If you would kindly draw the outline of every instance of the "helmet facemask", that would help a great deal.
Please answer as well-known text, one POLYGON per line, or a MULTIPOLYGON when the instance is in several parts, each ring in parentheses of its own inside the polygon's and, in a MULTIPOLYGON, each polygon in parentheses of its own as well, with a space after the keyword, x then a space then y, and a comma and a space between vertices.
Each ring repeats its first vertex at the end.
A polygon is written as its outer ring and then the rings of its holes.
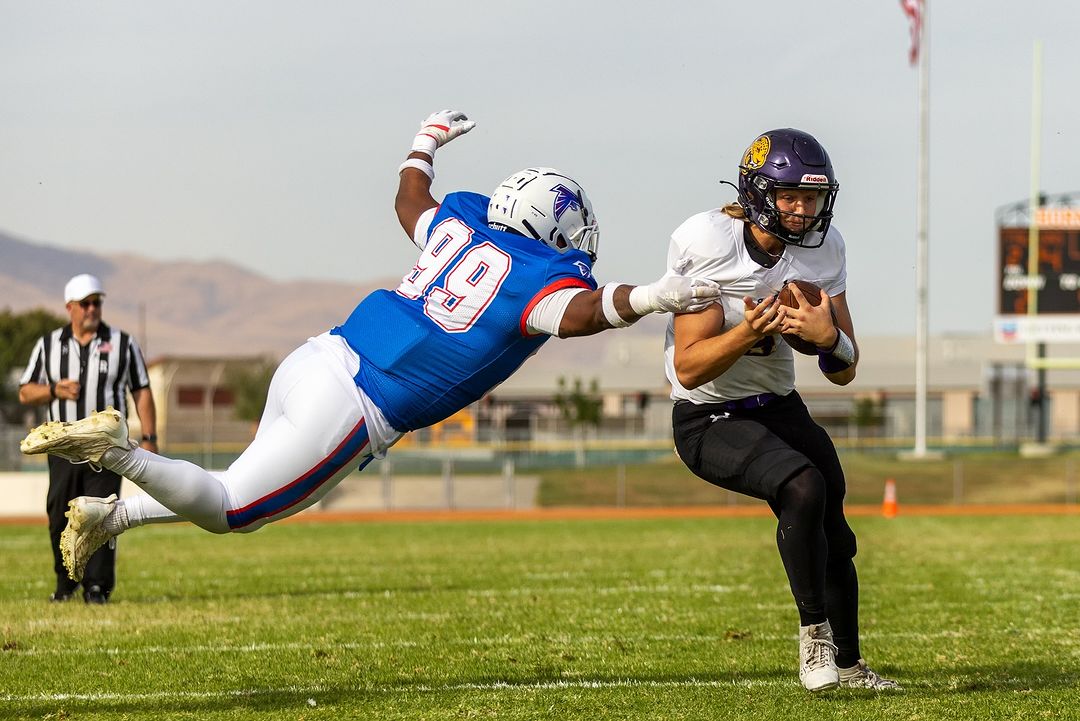
POLYGON ((569 245, 589 255, 592 261, 596 261, 600 235, 597 221, 589 212, 589 208, 583 205, 583 221, 590 224, 580 226, 567 241, 569 245))
POLYGON ((821 247, 833 217, 833 208, 838 188, 834 185, 804 184, 796 186, 768 183, 771 187, 764 195, 763 209, 753 219, 757 225, 786 244, 809 248, 821 247), (776 202, 776 193, 784 189, 813 190, 818 194, 814 215, 810 215, 780 210, 776 202), (801 229, 795 230, 784 224, 784 218, 803 221, 801 229))

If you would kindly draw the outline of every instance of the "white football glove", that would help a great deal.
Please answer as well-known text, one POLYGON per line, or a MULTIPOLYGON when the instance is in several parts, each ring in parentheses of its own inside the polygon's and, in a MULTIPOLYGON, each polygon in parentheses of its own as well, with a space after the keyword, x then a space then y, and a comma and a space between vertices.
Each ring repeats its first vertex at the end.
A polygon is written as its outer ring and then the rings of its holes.
POLYGON ((701 278, 694 278, 678 275, 668 275, 650 284, 636 287, 630 293, 629 301, 634 312, 640 315, 658 312, 688 313, 702 311, 721 297, 721 287, 716 282, 701 278))
POLYGON ((463 112, 450 110, 443 110, 431 114, 421 125, 420 130, 415 137, 411 148, 412 152, 423 152, 434 158, 435 150, 461 135, 468 132, 475 127, 475 122, 469 120, 463 112))

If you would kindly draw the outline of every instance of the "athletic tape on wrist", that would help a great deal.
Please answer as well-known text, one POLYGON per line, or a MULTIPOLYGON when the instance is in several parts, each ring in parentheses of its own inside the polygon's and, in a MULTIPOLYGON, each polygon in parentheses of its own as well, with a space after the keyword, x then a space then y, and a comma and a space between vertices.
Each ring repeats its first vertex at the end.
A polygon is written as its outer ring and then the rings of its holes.
POLYGON ((409 158, 400 165, 398 169, 399 175, 405 168, 413 168, 419 170, 429 177, 429 179, 433 181, 435 176, 434 169, 431 163, 417 158, 409 158))
POLYGON ((434 136, 426 132, 426 126, 416 135, 412 144, 411 151, 416 152, 422 152, 427 154, 433 158, 436 150, 439 147, 438 142, 434 136))
POLYGON ((614 299, 615 290, 622 284, 615 282, 610 282, 604 286, 602 294, 602 308, 605 318, 611 326, 618 328, 628 327, 632 325, 632 321, 628 321, 622 318, 615 308, 614 299))
POLYGON ((642 285, 634 287, 630 292, 629 301, 632 309, 637 315, 642 316, 650 314, 659 310, 653 303, 649 286, 642 285))
POLYGON ((848 369, 855 361, 855 349, 852 341, 841 329, 837 328, 837 339, 829 350, 818 350, 818 361, 819 369, 826 373, 835 373, 848 369))

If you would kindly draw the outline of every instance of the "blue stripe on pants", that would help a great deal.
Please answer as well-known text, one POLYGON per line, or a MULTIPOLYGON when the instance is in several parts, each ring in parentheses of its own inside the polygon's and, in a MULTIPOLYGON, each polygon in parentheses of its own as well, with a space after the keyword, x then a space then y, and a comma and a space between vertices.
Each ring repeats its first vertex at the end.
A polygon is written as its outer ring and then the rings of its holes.
POLYGON ((357 455, 368 443, 368 436, 364 419, 361 419, 339 446, 326 458, 302 476, 262 498, 242 508, 228 511, 227 516, 229 527, 235 530, 246 526, 260 519, 280 514, 304 500, 335 475, 357 455))

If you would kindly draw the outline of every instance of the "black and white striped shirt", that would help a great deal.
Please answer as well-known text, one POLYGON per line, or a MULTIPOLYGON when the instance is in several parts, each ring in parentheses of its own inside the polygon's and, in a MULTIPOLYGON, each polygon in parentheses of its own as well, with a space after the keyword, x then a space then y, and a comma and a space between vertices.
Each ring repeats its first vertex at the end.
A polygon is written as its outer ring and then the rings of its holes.
POLYGON ((29 383, 50 384, 65 379, 77 379, 82 387, 77 401, 54 399, 49 404, 49 420, 70 421, 82 419, 111 405, 127 417, 127 389, 134 391, 150 386, 145 362, 140 349, 134 338, 124 331, 111 328, 102 321, 95 335, 85 347, 74 338, 71 324, 55 330, 40 338, 32 351, 29 363, 19 383, 23 385, 29 383))

